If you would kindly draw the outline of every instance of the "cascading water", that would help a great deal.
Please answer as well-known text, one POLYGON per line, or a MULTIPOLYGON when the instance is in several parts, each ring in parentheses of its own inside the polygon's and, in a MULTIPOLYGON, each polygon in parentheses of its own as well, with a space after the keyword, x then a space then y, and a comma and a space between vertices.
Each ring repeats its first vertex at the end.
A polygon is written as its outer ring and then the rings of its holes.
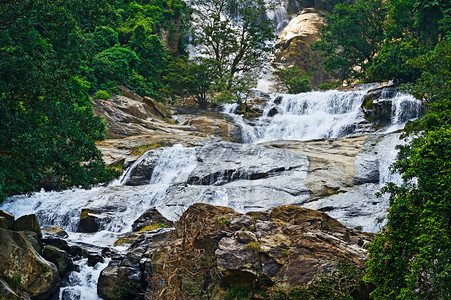
MULTIPOLYGON (((232 116, 242 129, 243 140, 247 143, 255 143, 282 140, 308 140, 340 137, 355 134, 372 132, 371 124, 366 120, 362 108, 362 104, 367 91, 346 91, 329 90, 331 91, 302 93, 297 95, 283 94, 272 94, 271 99, 263 108, 263 114, 251 126, 239 115, 235 114, 237 104, 229 104, 224 107, 224 113, 232 116)), ((422 112, 422 103, 410 95, 398 93, 388 101, 392 102, 391 119, 391 124, 384 129, 385 134, 403 128, 405 123, 420 116, 422 112)))
MULTIPOLYGON (((279 140, 309 140, 347 136, 371 131, 371 127, 364 117, 362 105, 366 91, 328 91, 289 95, 279 94, 273 95, 263 108, 263 115, 251 125, 236 113, 237 104, 226 105, 225 110, 242 128, 243 140, 249 144, 219 143, 189 148, 178 145, 172 147, 155 149, 146 153, 131 166, 120 179, 102 187, 95 187, 90 190, 75 189, 61 192, 41 192, 28 196, 15 196, 6 200, 0 208, 13 213, 17 217, 33 213, 37 215, 42 226, 54 225, 63 227, 69 234, 67 241, 97 252, 104 247, 111 247, 118 238, 131 230, 132 223, 147 209, 155 207, 166 216, 175 219, 192 203, 199 202, 228 206, 240 212, 266 209, 285 204, 295 204, 325 211, 347 225, 369 231, 377 231, 383 223, 386 212, 387 199, 376 199, 373 194, 387 181, 399 181, 399 176, 388 173, 388 166, 394 161, 396 154, 395 145, 399 143, 399 134, 387 134, 387 130, 397 129, 408 120, 419 116, 421 110, 419 102, 408 95, 399 94, 389 99, 391 103, 392 124, 367 140, 366 145, 354 161, 376 166, 378 184, 374 182, 363 183, 353 190, 309 203, 309 191, 304 182, 308 175, 309 161, 305 155, 299 155, 280 149, 256 144, 279 140), (77 232, 81 212, 85 207, 103 217, 99 232, 88 234, 77 232), (135 182, 138 175, 140 182, 135 182)), ((106 263, 89 268, 85 261, 80 261, 80 271, 70 274, 67 285, 61 289, 60 299, 97 299, 95 287, 100 270, 106 263)), ((126 250, 126 246, 116 247, 116 251, 126 250)), ((360 171, 356 165, 356 172, 358 176, 360 171)))
MULTIPOLYGON (((107 187, 96 187, 89 190, 76 189, 59 192, 46 192, 42 191, 31 196, 17 196, 11 197, 4 202, 1 209, 11 212, 17 217, 28 214, 34 213, 38 216, 41 226, 60 226, 68 232, 69 236, 66 240, 71 244, 81 245, 92 251, 98 251, 105 247, 111 247, 118 238, 125 233, 130 232, 132 223, 148 208, 160 205, 169 186, 181 182, 185 182, 188 176, 197 164, 194 148, 187 148, 180 145, 175 146, 158 151, 159 155, 156 161, 152 176, 147 184, 139 187, 122 185, 116 181, 107 187), (91 234, 77 232, 81 210, 86 207, 96 211, 96 207, 101 208, 102 215, 107 217, 101 231, 91 234)), ((60 299, 99 299, 96 294, 96 284, 100 271, 107 265, 88 267, 85 261, 80 262, 80 272, 73 272, 69 276, 68 285, 61 290, 60 299)), ((146 153, 139 161, 145 160, 150 153, 146 153)), ((127 171, 121 180, 125 182, 127 178, 127 171)), ((131 166, 130 171, 139 164, 137 163, 131 166)), ((126 248, 116 247, 116 250, 126 250, 126 248)))

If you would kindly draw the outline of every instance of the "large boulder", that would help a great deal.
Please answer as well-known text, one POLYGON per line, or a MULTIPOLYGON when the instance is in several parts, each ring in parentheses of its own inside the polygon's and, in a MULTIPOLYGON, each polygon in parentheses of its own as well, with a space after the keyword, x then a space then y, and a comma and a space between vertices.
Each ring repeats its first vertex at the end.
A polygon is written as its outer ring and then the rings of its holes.
POLYGON ((184 213, 177 225, 176 229, 166 242, 146 252, 151 253, 152 271, 147 296, 162 299, 176 298, 181 299, 223 299, 232 285, 248 286, 265 292, 269 289, 288 289, 305 285, 319 276, 334 273, 342 261, 347 260, 358 269, 362 269, 367 256, 364 245, 372 239, 373 235, 348 228, 324 213, 295 206, 281 206, 268 211, 240 214, 229 208, 196 203, 184 213))
POLYGON ((60 276, 63 276, 69 272, 74 270, 74 266, 72 260, 67 252, 56 247, 51 245, 46 245, 43 250, 43 254, 44 258, 53 263, 57 266, 58 272, 60 276))
POLYGON ((306 72, 314 70, 310 78, 310 82, 314 87, 331 79, 330 74, 325 71, 324 66, 324 59, 320 51, 314 51, 310 48, 317 40, 319 36, 320 30, 324 25, 323 16, 322 14, 312 9, 304 9, 295 17, 291 19, 289 23, 279 35, 279 39, 276 44, 276 50, 275 61, 285 66, 295 65, 306 72))
POLYGON ((0 229, 0 277, 5 278, 10 285, 19 290, 27 291, 33 298, 40 299, 46 299, 55 292, 59 287, 58 271, 55 265, 45 260, 33 247, 26 237, 20 232, 2 229, 0 229))
POLYGON ((0 211, 0 228, 8 229, 12 229, 14 225, 14 221, 15 217, 11 214, 8 212, 1 210, 0 211))
POLYGON ((34 232, 39 236, 37 237, 42 238, 42 233, 40 225, 36 215, 35 214, 31 214, 29 215, 25 215, 21 217, 18 218, 14 223, 13 229, 17 231, 30 231, 34 232))
POLYGON ((161 214, 156 208, 152 208, 144 212, 137 220, 136 219, 132 225, 133 232, 134 231, 138 231, 147 226, 150 226, 155 224, 159 224, 166 225, 171 227, 175 224, 174 223, 163 216, 161 214))
POLYGON ((82 209, 82 211, 80 215, 80 221, 78 227, 78 231, 80 232, 91 233, 100 231, 104 226, 110 222, 111 222, 111 217, 106 214, 102 214, 102 212, 98 211, 94 211, 90 209, 82 209))

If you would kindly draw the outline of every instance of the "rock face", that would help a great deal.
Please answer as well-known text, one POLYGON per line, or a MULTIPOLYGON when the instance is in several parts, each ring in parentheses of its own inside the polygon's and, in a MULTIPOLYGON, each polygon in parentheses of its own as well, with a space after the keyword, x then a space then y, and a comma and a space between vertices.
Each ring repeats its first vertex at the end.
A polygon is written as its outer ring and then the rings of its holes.
POLYGON ((276 45, 276 52, 275 61, 280 63, 285 66, 295 65, 306 72, 316 70, 312 73, 310 82, 314 87, 325 82, 330 79, 328 74, 324 69, 324 60, 321 56, 321 52, 311 50, 310 46, 317 41, 319 34, 319 30, 324 26, 323 15, 312 9, 303 9, 297 16, 290 20, 289 24, 285 28, 279 35, 279 39, 276 45))
POLYGON ((20 290, 25 291, 33 297, 37 299, 46 299, 58 289, 59 285, 58 271, 55 265, 47 261, 39 255, 25 236, 20 232, 3 229, 0 229, 0 273, 2 277, 8 279, 10 286, 20 290))
MULTIPOLYGON (((280 205, 298 205, 325 211, 350 227, 358 227, 366 231, 377 231, 382 224, 386 211, 383 207, 387 204, 386 200, 374 198, 374 191, 378 189, 380 181, 392 161, 386 154, 385 148, 393 148, 398 139, 398 135, 361 135, 349 137, 308 141, 280 141, 261 144, 241 144, 226 142, 211 143, 201 147, 158 148, 149 152, 129 170, 124 179, 125 184, 134 187, 121 187, 133 193, 142 193, 149 205, 154 206, 168 219, 175 220, 191 205, 198 202, 230 207, 242 213, 258 210, 268 210, 280 205)), ((130 209, 124 203, 123 197, 109 197, 108 201, 88 204, 86 218, 81 223, 83 228, 86 222, 95 224, 91 232, 96 231, 130 209)))
POLYGON ((369 90, 365 96, 364 101, 362 104, 362 109, 367 119, 371 121, 377 129, 378 128, 388 125, 394 121, 393 119, 396 118, 396 121, 405 123, 411 119, 419 117, 424 114, 424 108, 420 101, 407 101, 401 102, 402 106, 393 102, 394 98, 398 96, 398 92, 395 85, 388 83, 369 90))
MULTIPOLYGON (((156 299, 224 299, 231 285, 249 286, 266 292, 269 287, 286 289, 306 284, 320 273, 327 274, 336 270, 340 261, 347 259, 354 265, 361 269, 366 258, 366 251, 363 246, 370 241, 373 235, 347 228, 324 213, 294 206, 283 206, 267 211, 240 214, 229 208, 196 203, 183 214, 174 231, 166 233, 152 242, 148 240, 135 243, 132 247, 132 251, 122 260, 110 263, 109 267, 103 271, 99 283, 99 295, 103 297, 108 294, 113 295, 119 292, 119 287, 127 282, 140 282, 140 288, 147 291, 145 297, 156 299), (130 268, 136 269, 132 276, 130 268)), ((128 284, 136 288, 138 284, 128 284)))
POLYGON ((108 100, 94 99, 93 105, 95 114, 105 119, 108 124, 108 130, 107 135, 110 139, 96 143, 105 161, 110 166, 125 165, 141 155, 135 153, 137 149, 144 149, 153 145, 170 146, 176 144, 182 144, 187 146, 200 145, 209 139, 221 138, 232 141, 240 141, 240 128, 234 124, 230 117, 216 112, 188 112, 183 110, 174 111, 174 115, 163 105, 148 97, 141 97, 125 87, 121 87, 121 96, 114 96, 108 100))

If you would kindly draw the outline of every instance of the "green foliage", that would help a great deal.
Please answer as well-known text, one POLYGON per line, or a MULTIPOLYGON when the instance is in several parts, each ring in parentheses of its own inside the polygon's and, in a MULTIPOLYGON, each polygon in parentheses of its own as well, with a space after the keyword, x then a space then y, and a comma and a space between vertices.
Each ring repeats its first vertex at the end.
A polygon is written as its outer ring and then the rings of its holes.
POLYGON ((96 92, 95 97, 95 98, 105 100, 109 100, 107 99, 111 98, 111 94, 103 90, 100 90, 96 92))
MULTIPOLYGON (((116 173, 106 169, 94 142, 103 137, 104 126, 99 118, 94 117, 88 92, 90 83, 80 78, 84 61, 88 59, 89 51, 85 38, 77 23, 78 16, 73 13, 79 9, 79 3, 53 0, 51 1, 28 1, 1 3, 0 12, 4 17, 0 23, 0 117, 2 121, 0 125, 0 144, 1 196, 30 192, 44 187, 53 188, 62 188, 72 186, 80 186, 87 187, 91 184, 108 180, 116 173)), ((91 1, 101 7, 102 1, 91 1)), ((88 9, 84 15, 94 11, 88 9)))
POLYGON ((170 228, 172 227, 168 225, 160 222, 161 223, 154 223, 150 225, 146 226, 145 226, 139 230, 139 232, 148 231, 150 231, 161 228, 170 228))
POLYGON ((390 211, 387 224, 370 246, 370 259, 368 263, 368 271, 364 278, 377 287, 372 294, 373 299, 449 299, 451 295, 451 223, 451 129, 450 125, 451 103, 450 40, 444 39, 438 43, 435 49, 421 56, 411 64, 422 70, 422 75, 412 89, 415 96, 425 100, 426 108, 426 115, 408 126, 405 137, 412 140, 401 148, 394 169, 402 174, 403 184, 399 186, 389 184, 382 190, 390 196, 390 211))
POLYGON ((351 5, 347 3, 337 4, 334 8, 333 13, 326 15, 326 21, 327 25, 323 27, 322 31, 321 40, 314 45, 315 49, 323 50, 328 55, 325 66, 328 71, 340 70, 340 79, 345 80, 366 78, 368 70, 381 47, 381 43, 384 39, 384 35, 383 28, 385 16, 383 4, 382 0, 358 0, 355 4, 351 5))
POLYGON ((261 245, 260 243, 255 241, 256 242, 251 242, 245 245, 245 248, 248 250, 258 253, 261 249, 261 245))
POLYGON ((141 284, 137 282, 133 281, 127 281, 123 283, 121 283, 120 289, 120 293, 121 297, 126 298, 129 296, 129 292, 132 290, 140 290, 141 288, 141 284))
POLYGON ((273 74, 275 77, 275 84, 274 86, 278 92, 287 92, 291 94, 296 94, 311 91, 310 83, 309 80, 310 74, 304 72, 297 66, 294 65, 286 68, 281 67, 277 67, 273 74))
MULTIPOLYGON (((281 290, 276 290, 272 291, 269 297, 270 299, 279 300, 345 300, 360 299, 359 293, 360 293, 363 271, 348 261, 344 260, 339 263, 338 270, 329 275, 323 274, 317 277, 304 287, 297 287, 287 291, 281 290)), ((366 297, 363 294, 362 299, 366 297)))
POLYGON ((336 88, 340 86, 339 84, 327 83, 328 82, 324 83, 323 83, 317 86, 318 89, 321 90, 327 90, 336 88))
POLYGON ((202 109, 206 109, 208 105, 213 97, 214 91, 218 89, 212 79, 216 77, 215 69, 210 67, 208 64, 201 62, 197 63, 194 61, 183 58, 179 58, 169 64, 166 74, 163 78, 163 81, 165 85, 161 91, 167 95, 172 97, 176 96, 182 99, 187 98, 197 103, 202 109))
POLYGON ((421 60, 421 56, 434 48, 438 42, 443 41, 449 34, 451 26, 451 5, 449 1, 443 0, 432 1, 412 0, 394 0, 382 1, 378 0, 364 1, 359 0, 354 4, 345 3, 336 5, 332 13, 326 16, 327 25, 322 29, 322 34, 319 42, 315 44, 314 48, 324 50, 327 57, 325 66, 328 71, 338 71, 341 80, 346 81, 358 80, 363 81, 376 81, 393 80, 400 83, 413 82, 421 76, 421 69, 412 61, 421 60))
POLYGON ((131 74, 138 66, 139 59, 135 52, 129 49, 118 46, 115 46, 99 53, 94 56, 92 65, 95 78, 98 87, 108 89, 120 84, 126 84, 131 74))
POLYGON ((449 231, 451 218, 451 163, 451 130, 447 128, 441 128, 433 131, 425 132, 423 136, 415 139, 407 146, 403 147, 399 160, 394 166, 402 173, 405 184, 399 187, 392 184, 385 187, 384 191, 390 194, 391 210, 388 219, 388 224, 375 240, 370 247, 371 259, 368 264, 369 268, 365 279, 376 284, 376 289, 372 294, 375 299, 395 299, 408 297, 412 299, 449 299, 451 295, 451 235, 449 231))
POLYGON ((249 299, 248 295, 250 294, 252 289, 250 287, 238 286, 234 286, 232 285, 229 289, 229 290, 226 296, 225 295, 225 300, 245 300, 249 299))
POLYGON ((267 41, 274 39, 272 21, 264 17, 269 5, 263 0, 252 1, 248 0, 229 1, 225 0, 213 0, 206 2, 202 0, 192 0, 191 4, 193 8, 192 16, 193 20, 191 31, 193 42, 202 59, 192 63, 195 71, 189 67, 185 77, 190 84, 192 90, 196 90, 196 101, 203 107, 211 101, 233 101, 239 93, 248 89, 251 84, 255 83, 263 66, 263 62, 267 59, 272 50, 267 41), (198 75, 192 77, 193 72, 198 75), (200 79, 200 85, 196 76, 200 79))
POLYGON ((118 34, 115 30, 110 27, 104 26, 100 26, 95 28, 95 30, 93 34, 92 41, 94 49, 94 53, 98 53, 103 51, 109 48, 113 47, 118 44, 118 34))

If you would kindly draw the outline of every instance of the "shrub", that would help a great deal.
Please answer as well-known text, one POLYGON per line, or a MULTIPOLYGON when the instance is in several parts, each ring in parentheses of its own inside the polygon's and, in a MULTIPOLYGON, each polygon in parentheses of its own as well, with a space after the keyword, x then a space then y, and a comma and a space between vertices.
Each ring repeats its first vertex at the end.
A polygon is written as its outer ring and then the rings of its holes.
POLYGON ((109 93, 103 90, 100 90, 96 92, 95 97, 97 99, 107 100, 112 96, 109 93))

